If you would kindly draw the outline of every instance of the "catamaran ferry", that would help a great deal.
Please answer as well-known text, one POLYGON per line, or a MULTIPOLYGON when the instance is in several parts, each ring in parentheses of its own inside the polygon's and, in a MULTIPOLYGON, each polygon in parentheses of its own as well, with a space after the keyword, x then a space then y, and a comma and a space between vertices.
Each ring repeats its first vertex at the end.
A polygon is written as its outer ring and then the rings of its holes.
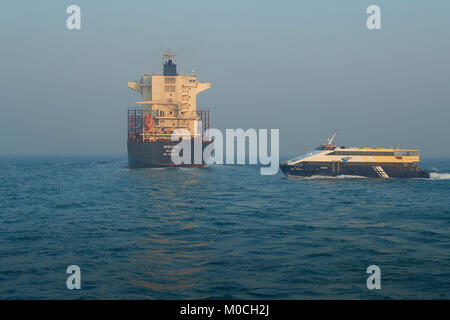
POLYGON ((419 167, 420 157, 419 150, 414 149, 384 148, 373 148, 337 147, 332 143, 337 133, 337 129, 326 143, 321 145, 314 150, 305 155, 301 156, 285 161, 280 164, 280 169, 288 176, 338 176, 342 175, 359 176, 384 179, 393 178, 429 178, 429 173, 419 167))

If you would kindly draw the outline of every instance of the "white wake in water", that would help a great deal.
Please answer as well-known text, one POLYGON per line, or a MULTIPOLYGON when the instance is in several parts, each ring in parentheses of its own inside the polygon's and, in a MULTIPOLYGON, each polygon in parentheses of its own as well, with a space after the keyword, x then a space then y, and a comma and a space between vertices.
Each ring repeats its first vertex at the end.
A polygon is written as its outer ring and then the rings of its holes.
POLYGON ((446 180, 450 179, 450 173, 446 173, 430 172, 430 180, 446 180))

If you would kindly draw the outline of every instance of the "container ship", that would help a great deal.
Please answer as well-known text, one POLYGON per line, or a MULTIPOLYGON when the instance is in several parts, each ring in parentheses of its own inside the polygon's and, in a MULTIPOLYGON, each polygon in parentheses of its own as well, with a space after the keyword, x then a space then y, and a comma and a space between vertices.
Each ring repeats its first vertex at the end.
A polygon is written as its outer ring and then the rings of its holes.
POLYGON ((203 150, 211 141, 204 135, 209 126, 210 115, 208 110, 197 110, 196 101, 197 95, 211 87, 211 82, 199 82, 197 77, 193 72, 189 75, 178 74, 175 58, 175 52, 169 51, 163 55, 163 75, 149 74, 143 74, 140 80, 128 83, 128 87, 142 94, 142 101, 135 102, 136 107, 128 109, 128 135, 127 139, 128 163, 130 168, 159 167, 170 167, 174 166, 189 167, 202 167, 206 165, 203 158, 199 164, 194 161, 194 145, 201 145, 203 150), (183 129, 189 132, 189 136, 183 136, 183 139, 192 139, 191 148, 192 160, 175 165, 172 161, 171 154, 174 147, 180 141, 172 141, 172 133, 178 129, 183 129))
POLYGON ((373 148, 337 147, 332 143, 337 133, 337 129, 326 143, 321 145, 314 150, 305 155, 301 156, 285 161, 280 164, 280 168, 286 176, 298 176, 302 177, 315 176, 337 176, 342 175, 359 176, 384 179, 395 178, 429 178, 429 173, 419 167, 420 159, 420 155, 419 150, 414 149, 384 148, 373 148))

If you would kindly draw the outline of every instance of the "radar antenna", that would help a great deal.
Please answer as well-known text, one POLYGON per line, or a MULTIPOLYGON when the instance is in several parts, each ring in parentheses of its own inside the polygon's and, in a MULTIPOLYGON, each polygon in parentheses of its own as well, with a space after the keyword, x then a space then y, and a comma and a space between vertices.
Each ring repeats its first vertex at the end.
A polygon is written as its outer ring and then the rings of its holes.
POLYGON ((333 134, 327 141, 327 145, 331 145, 338 131, 337 129, 336 129, 333 134))
POLYGON ((175 56, 176 56, 175 52, 174 52, 170 49, 163 55, 163 60, 164 58, 165 62, 168 62, 169 60, 175 63, 175 56))
POLYGON ((163 76, 177 76, 176 65, 175 56, 175 52, 173 52, 170 48, 163 56, 164 61, 163 68, 163 76))

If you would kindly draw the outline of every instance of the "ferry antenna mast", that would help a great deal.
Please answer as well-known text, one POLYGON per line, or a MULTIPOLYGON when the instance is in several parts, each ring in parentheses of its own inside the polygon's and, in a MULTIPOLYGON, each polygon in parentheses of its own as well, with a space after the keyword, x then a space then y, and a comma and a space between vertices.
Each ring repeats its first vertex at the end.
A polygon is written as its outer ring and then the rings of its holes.
POLYGON ((337 129, 336 129, 333 134, 327 141, 327 145, 331 145, 338 131, 337 129))

